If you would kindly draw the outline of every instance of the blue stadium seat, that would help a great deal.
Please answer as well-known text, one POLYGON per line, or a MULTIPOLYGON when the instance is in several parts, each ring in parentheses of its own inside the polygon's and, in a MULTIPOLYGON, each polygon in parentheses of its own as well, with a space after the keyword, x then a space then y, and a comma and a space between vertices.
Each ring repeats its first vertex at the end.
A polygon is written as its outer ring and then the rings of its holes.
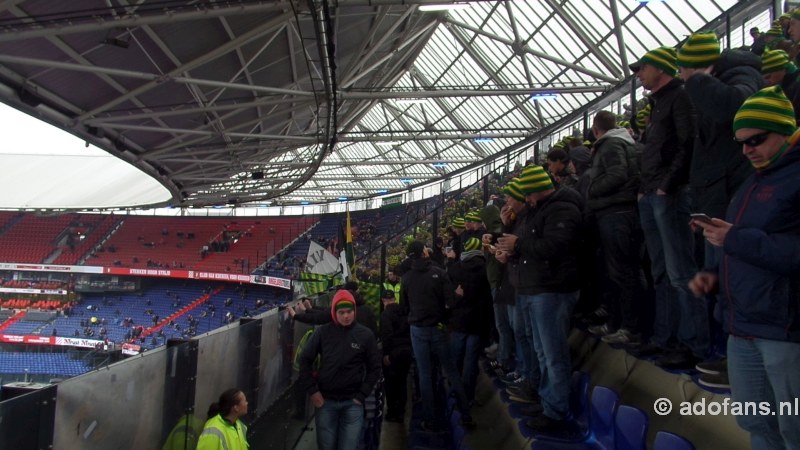
POLYGON ((656 435, 653 450, 695 450, 695 446, 687 439, 679 435, 670 432, 660 431, 656 435))
POLYGON ((584 434, 582 440, 570 442, 561 440, 549 439, 544 436, 538 436, 533 443, 532 448, 538 450, 575 449, 614 449, 615 414, 619 404, 619 395, 613 390, 607 387, 598 385, 592 391, 588 427, 588 432, 584 434))
POLYGON ((615 436, 614 441, 616 450, 646 450, 646 437, 649 419, 645 412, 635 407, 627 405, 620 405, 617 410, 615 417, 615 436))

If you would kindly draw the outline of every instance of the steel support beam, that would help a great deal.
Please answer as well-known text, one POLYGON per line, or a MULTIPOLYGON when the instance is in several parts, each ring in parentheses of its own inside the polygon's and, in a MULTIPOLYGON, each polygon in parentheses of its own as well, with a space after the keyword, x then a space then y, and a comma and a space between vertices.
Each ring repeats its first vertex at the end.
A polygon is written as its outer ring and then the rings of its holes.
MULTIPOLYGON (((567 61, 561 58, 550 55, 534 49, 525 44, 522 48, 524 52, 555 63, 604 81, 615 84, 619 82, 620 80, 586 68, 577 64, 567 61)), ((511 39, 505 38, 470 25, 455 20, 450 17, 444 19, 448 26, 457 26, 509 46, 513 46, 515 42, 511 39)))

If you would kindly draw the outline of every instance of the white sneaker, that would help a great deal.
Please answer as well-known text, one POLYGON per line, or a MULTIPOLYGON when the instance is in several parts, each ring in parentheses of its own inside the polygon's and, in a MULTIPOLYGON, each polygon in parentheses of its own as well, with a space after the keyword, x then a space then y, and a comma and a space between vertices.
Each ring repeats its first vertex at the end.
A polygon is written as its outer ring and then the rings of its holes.
POLYGON ((615 332, 601 337, 602 341, 608 344, 626 344, 640 342, 640 337, 636 335, 625 329, 621 328, 615 332))

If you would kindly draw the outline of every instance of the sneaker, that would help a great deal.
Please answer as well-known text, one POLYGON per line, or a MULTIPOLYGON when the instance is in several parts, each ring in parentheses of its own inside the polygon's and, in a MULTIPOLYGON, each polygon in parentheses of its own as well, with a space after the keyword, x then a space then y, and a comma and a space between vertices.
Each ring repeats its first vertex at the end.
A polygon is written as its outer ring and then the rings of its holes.
POLYGON ((724 372, 727 372, 727 359, 723 357, 723 359, 715 361, 700 362, 694 367, 699 371, 705 374, 718 375, 724 372))
POLYGON ((581 320, 584 324, 589 325, 600 325, 608 321, 609 314, 606 309, 602 306, 601 306, 591 313, 587 315, 581 320))
POLYGON ((615 332, 601 337, 602 341, 608 344, 629 344, 639 342, 641 341, 640 336, 622 328, 621 328, 615 332))
POLYGON ((504 376, 499 378, 502 382, 506 384, 511 385, 518 383, 521 379, 525 379, 515 371, 511 371, 513 372, 510 372, 504 376))
POLYGON ((605 336, 613 333, 614 332, 610 327, 608 323, 601 324, 603 325, 590 326, 587 330, 592 334, 596 336, 605 336))
POLYGON ((706 387, 722 389, 730 389, 730 384, 727 371, 717 374, 702 373, 698 380, 699 384, 706 387))
POLYGON ((502 363, 501 363, 497 360, 492 360, 487 363, 488 371, 494 372, 501 376, 505 373, 502 363))
POLYGON ((669 353, 662 356, 655 361, 656 365, 664 369, 673 370, 689 370, 694 369, 695 365, 701 360, 690 353, 683 351, 677 351, 679 352, 669 353))
POLYGON ((527 421, 527 426, 531 428, 534 432, 546 434, 553 433, 565 432, 567 424, 566 420, 560 419, 562 420, 553 419, 543 414, 534 417, 527 421))

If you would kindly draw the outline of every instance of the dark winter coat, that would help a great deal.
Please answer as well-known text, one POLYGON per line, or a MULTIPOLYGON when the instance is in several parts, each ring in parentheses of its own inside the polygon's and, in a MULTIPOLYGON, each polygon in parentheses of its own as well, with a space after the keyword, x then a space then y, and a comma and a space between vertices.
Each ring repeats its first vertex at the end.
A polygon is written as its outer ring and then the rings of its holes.
POLYGON ((732 335, 784 341, 800 342, 800 146, 796 145, 781 158, 768 167, 750 176, 734 197, 728 209, 726 220, 734 225, 728 232, 723 244, 724 256, 719 270, 720 302, 724 328, 732 335))
POLYGON ((640 182, 638 158, 635 142, 626 129, 619 128, 610 130, 595 142, 592 166, 590 170, 590 180, 587 205, 592 214, 599 215, 637 208, 637 196, 640 182))
POLYGON ((714 66, 712 75, 704 74, 695 74, 686 81, 685 89, 694 103, 698 122, 697 136, 691 162, 690 183, 695 195, 695 210, 716 217, 722 217, 733 195, 752 171, 752 167, 743 155, 741 146, 733 140, 734 134, 732 128, 733 118, 745 99, 762 88, 765 82, 760 72, 761 58, 750 52, 736 49, 724 51, 714 66))
POLYGON ((463 292, 463 296, 454 295, 454 303, 451 313, 450 326, 453 331, 476 335, 489 339, 492 323, 491 319, 493 307, 492 302, 491 289, 486 274, 486 266, 484 257, 481 251, 462 253, 462 260, 455 263, 449 267, 448 274, 454 287, 461 286, 463 292))
POLYGON ((411 269, 403 275, 401 283, 400 303, 407 311, 409 324, 422 327, 436 326, 440 323, 446 324, 449 316, 448 310, 453 304, 454 289, 445 270, 437 266, 428 258, 412 259, 411 269))
POLYGON ((684 89, 682 80, 676 78, 651 95, 652 110, 649 123, 645 131, 644 149, 641 156, 641 178, 640 193, 648 193, 660 189, 668 194, 675 194, 680 187, 688 183, 689 169, 696 132, 696 121, 694 108, 688 94, 684 89))
POLYGON ((518 261, 520 282, 516 291, 518 295, 534 295, 544 293, 560 293, 573 292, 581 289, 578 271, 578 258, 583 228, 583 199, 574 189, 560 188, 547 198, 540 201, 535 208, 530 209, 524 222, 526 227, 525 233, 516 241, 513 258, 518 261))
POLYGON ((309 394, 320 392, 324 398, 336 400, 356 399, 363 403, 366 397, 370 395, 381 374, 381 357, 375 337, 369 329, 357 323, 347 327, 331 322, 316 329, 304 347, 300 357, 300 374, 298 380, 299 385, 309 394), (319 353, 321 359, 317 378, 312 377, 313 363, 319 353))
POLYGON ((383 355, 390 355, 394 352, 400 350, 411 350, 410 328, 408 323, 408 319, 403 310, 397 303, 392 303, 385 306, 380 322, 380 332, 383 355))

